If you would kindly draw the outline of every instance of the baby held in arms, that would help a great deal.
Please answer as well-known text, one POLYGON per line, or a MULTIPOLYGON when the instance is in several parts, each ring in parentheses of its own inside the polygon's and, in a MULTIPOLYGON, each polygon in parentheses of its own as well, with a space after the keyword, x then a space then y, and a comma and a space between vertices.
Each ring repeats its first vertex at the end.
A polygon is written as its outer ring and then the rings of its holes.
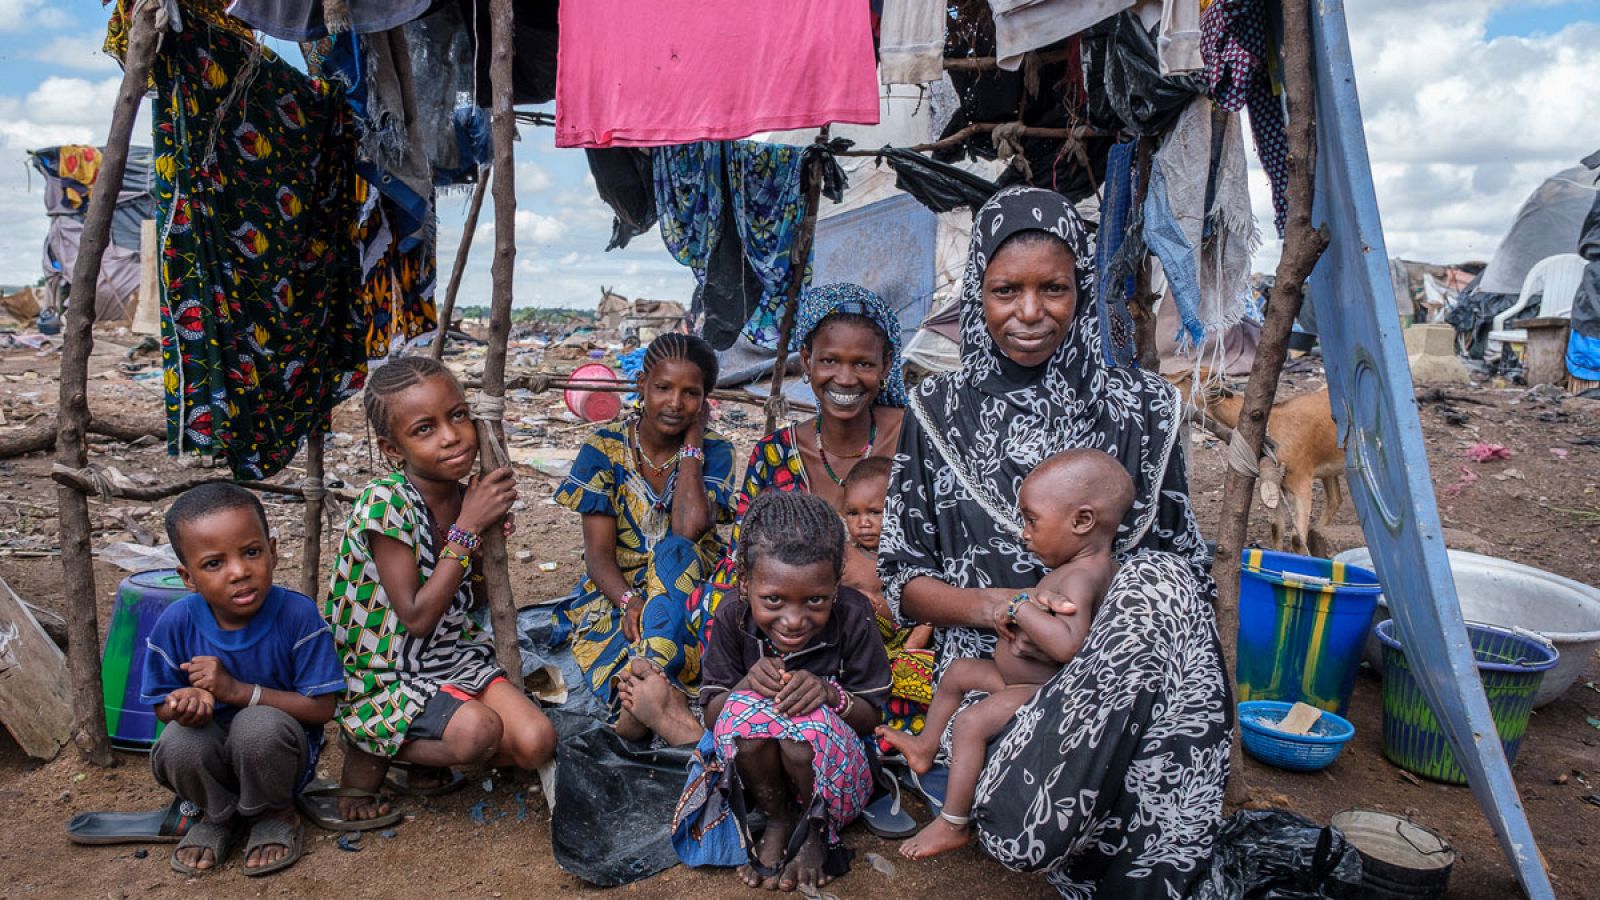
POLYGON ((945 805, 936 818, 900 848, 903 856, 920 859, 957 849, 971 840, 971 809, 988 742, 1003 731, 1020 708, 1079 651, 1089 631, 1097 603, 1104 597, 1116 569, 1113 547, 1117 530, 1132 502, 1134 490, 1130 476, 1115 458, 1098 450, 1069 450, 1046 459, 1024 480, 1019 495, 1024 544, 1051 570, 1033 592, 1018 592, 995 625, 998 637, 993 659, 953 660, 940 679, 923 730, 917 735, 880 727, 876 734, 905 755, 911 768, 921 774, 930 770, 946 727, 967 693, 977 691, 989 695, 959 715, 952 730, 950 771, 945 805), (1057 613, 1044 598, 1053 593, 1076 607, 1070 614, 1057 613))

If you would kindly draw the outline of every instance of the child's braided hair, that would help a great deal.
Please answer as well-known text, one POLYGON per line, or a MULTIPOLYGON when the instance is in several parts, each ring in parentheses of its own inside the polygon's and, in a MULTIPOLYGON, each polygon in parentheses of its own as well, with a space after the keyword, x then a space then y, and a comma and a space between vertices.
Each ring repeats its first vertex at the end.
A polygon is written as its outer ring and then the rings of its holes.
POLYGON ((651 342, 646 351, 641 368, 641 377, 646 377, 658 363, 668 360, 684 360, 697 366, 702 372, 704 389, 708 395, 715 387, 719 371, 716 353, 708 343, 698 336, 675 332, 669 332, 660 335, 651 342))
POLYGON ((750 506, 741 524, 738 546, 739 568, 746 576, 759 558, 768 557, 791 566, 803 566, 821 562, 828 562, 836 581, 842 572, 846 533, 840 517, 827 502, 812 493, 769 490, 757 496, 750 506))
POLYGON ((460 389, 459 384, 450 370, 440 362, 426 356, 406 356, 389 361, 370 375, 366 383, 362 400, 363 409, 373 431, 379 437, 392 438, 389 420, 389 400, 396 394, 432 378, 439 377, 447 378, 460 389))

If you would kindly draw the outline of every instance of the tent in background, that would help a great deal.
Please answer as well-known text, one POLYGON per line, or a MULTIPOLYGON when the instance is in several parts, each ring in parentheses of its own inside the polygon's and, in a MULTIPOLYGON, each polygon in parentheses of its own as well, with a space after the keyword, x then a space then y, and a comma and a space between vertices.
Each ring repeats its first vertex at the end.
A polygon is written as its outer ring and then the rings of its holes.
MULTIPOLYGON (((51 222, 43 250, 46 305, 60 312, 63 300, 70 296, 70 284, 89 200, 100 167, 101 151, 93 146, 65 145, 29 152, 30 162, 45 178, 45 208, 51 222)), ((131 312, 140 274, 140 232, 142 221, 155 218, 155 199, 152 192, 152 150, 147 147, 131 147, 123 184, 113 215, 110 244, 105 253, 95 294, 97 320, 108 322, 127 318, 131 312)))

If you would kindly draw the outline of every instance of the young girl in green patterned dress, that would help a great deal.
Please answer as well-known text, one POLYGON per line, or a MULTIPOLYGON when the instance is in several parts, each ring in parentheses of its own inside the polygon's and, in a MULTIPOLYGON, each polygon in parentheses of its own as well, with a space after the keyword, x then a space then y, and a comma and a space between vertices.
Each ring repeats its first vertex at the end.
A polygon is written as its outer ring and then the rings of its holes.
POLYGON ((347 684, 335 717, 348 740, 341 785, 350 795, 340 797, 340 818, 357 821, 391 816, 376 794, 393 759, 411 763, 447 778, 450 766, 484 764, 535 769, 552 759, 557 738, 546 717, 496 662, 491 642, 469 614, 475 603, 473 571, 482 532, 492 527, 510 531, 509 511, 517 495, 509 467, 474 477, 463 487, 477 462, 478 439, 461 386, 438 361, 406 356, 377 369, 366 385, 363 404, 380 451, 397 469, 368 485, 354 504, 322 612, 332 628, 347 684))

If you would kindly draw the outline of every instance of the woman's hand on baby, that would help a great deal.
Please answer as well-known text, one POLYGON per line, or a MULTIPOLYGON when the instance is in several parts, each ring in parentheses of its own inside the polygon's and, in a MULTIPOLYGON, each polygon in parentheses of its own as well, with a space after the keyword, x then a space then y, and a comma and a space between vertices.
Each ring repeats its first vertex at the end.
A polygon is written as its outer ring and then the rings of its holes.
POLYGON ((1069 616, 1078 613, 1078 605, 1066 596, 1055 591, 1047 590, 1037 590, 1031 595, 1034 602, 1042 609, 1058 616, 1069 616))
POLYGON ((472 533, 481 535, 486 528, 499 522, 505 518, 517 498, 516 482, 510 467, 502 467, 493 471, 474 476, 470 482, 462 503, 462 508, 456 524, 472 533))
POLYGON ((211 693, 197 686, 177 689, 168 695, 166 702, 172 711, 172 720, 186 727, 200 727, 209 723, 212 718, 215 700, 211 693))
POLYGON ((785 671, 781 660, 775 657, 762 657, 752 667, 745 679, 747 687, 761 696, 771 699, 777 698, 787 683, 789 673, 785 671))
POLYGON ((808 715, 815 711, 830 698, 836 698, 837 694, 818 676, 803 670, 786 673, 786 683, 773 700, 779 712, 790 717, 796 717, 808 715))

